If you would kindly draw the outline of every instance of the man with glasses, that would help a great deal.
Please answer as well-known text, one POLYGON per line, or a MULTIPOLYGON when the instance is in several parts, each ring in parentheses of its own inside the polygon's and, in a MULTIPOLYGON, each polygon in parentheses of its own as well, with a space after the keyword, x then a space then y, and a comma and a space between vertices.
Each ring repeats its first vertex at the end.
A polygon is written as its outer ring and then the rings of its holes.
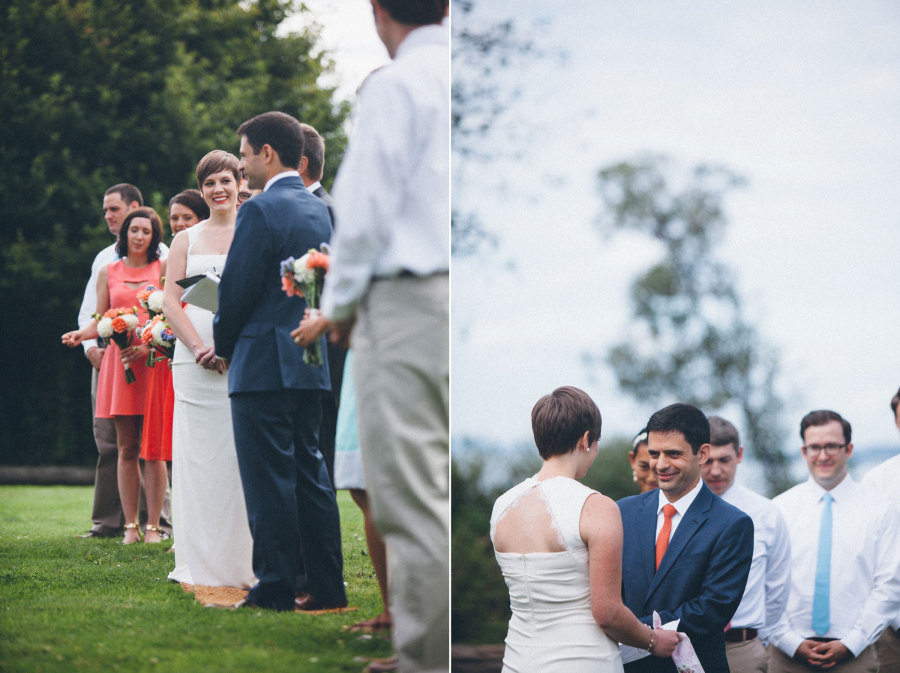
POLYGON ((791 586, 787 609, 774 630, 770 652, 769 673, 797 673, 823 669, 836 673, 877 672, 878 664, 873 645, 892 617, 899 598, 897 571, 900 564, 897 512, 879 504, 880 498, 860 486, 848 473, 847 464, 853 450, 850 424, 833 410, 810 411, 801 421, 802 452, 808 466, 811 478, 773 499, 788 523, 792 560, 791 586))

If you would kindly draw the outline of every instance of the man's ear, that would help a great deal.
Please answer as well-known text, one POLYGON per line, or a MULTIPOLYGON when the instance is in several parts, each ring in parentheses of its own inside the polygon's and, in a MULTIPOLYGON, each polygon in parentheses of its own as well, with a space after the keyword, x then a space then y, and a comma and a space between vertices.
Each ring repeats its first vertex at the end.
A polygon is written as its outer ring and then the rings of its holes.
POLYGON ((306 173, 308 166, 308 157, 304 156, 301 156, 300 162, 298 166, 298 172, 302 175, 306 173))

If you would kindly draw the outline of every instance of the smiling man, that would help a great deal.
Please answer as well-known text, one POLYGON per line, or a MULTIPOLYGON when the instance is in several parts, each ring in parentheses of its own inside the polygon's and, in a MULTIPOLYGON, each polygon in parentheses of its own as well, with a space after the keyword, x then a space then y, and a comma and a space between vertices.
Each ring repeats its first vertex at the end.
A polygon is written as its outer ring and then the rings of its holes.
POLYGON ((792 579, 787 609, 773 632, 769 673, 797 673, 826 668, 834 673, 873 673, 879 669, 873 644, 895 614, 898 597, 897 569, 900 565, 900 542, 896 509, 890 509, 857 484, 848 473, 848 462, 853 452, 850 423, 832 410, 818 410, 805 415, 800 424, 801 447, 811 478, 773 499, 788 523, 791 547, 792 579))
MULTIPOLYGON (((708 460, 710 451, 710 424, 698 408, 685 404, 673 404, 653 414, 647 424, 650 464, 659 484, 659 489, 619 500, 624 530, 623 559, 623 601, 642 622, 652 626, 652 612, 657 611, 664 623, 680 618, 679 630, 689 636, 706 673, 729 672, 725 651, 724 631, 740 602, 748 576, 753 548, 753 523, 747 515, 712 493, 701 481, 701 467, 708 460)), ((627 672, 675 672, 674 661, 650 656, 625 664, 627 672)))
POLYGON ((703 480, 714 493, 749 515, 754 523, 754 544, 753 557, 746 587, 740 604, 725 635, 727 660, 732 673, 766 672, 768 655, 764 645, 768 640, 771 630, 780 618, 786 605, 790 578, 790 547, 787 527, 777 506, 770 500, 735 482, 738 466, 742 462, 743 450, 737 429, 731 422, 718 416, 710 416, 710 457, 700 470, 703 480))

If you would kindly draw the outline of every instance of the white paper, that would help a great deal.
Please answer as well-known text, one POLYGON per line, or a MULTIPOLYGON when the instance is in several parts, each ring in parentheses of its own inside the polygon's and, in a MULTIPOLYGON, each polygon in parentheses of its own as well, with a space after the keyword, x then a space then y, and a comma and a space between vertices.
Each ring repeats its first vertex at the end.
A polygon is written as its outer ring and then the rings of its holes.
POLYGON ((220 280, 218 276, 212 272, 207 272, 205 277, 185 290, 182 295, 182 301, 216 313, 218 306, 218 285, 220 280))
MULTIPOLYGON (((697 658, 689 637, 683 633, 671 657, 679 673, 704 673, 704 669, 697 658)), ((619 644, 623 665, 650 656, 649 652, 645 649, 619 644)), ((674 620, 662 626, 658 613, 654 610, 653 617, 654 629, 667 630, 677 630, 680 620, 674 620)))

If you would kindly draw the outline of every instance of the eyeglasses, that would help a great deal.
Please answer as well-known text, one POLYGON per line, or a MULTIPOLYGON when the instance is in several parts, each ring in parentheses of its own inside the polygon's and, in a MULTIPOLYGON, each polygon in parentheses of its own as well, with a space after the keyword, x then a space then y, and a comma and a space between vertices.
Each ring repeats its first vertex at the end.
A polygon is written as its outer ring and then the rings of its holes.
POLYGON ((245 201, 250 199, 253 195, 253 193, 249 192, 239 192, 238 195, 238 199, 242 201, 245 201))
POLYGON ((846 447, 846 444, 832 444, 820 445, 812 445, 804 446, 803 448, 805 452, 811 455, 818 455, 823 449, 826 455, 833 456, 846 447))

